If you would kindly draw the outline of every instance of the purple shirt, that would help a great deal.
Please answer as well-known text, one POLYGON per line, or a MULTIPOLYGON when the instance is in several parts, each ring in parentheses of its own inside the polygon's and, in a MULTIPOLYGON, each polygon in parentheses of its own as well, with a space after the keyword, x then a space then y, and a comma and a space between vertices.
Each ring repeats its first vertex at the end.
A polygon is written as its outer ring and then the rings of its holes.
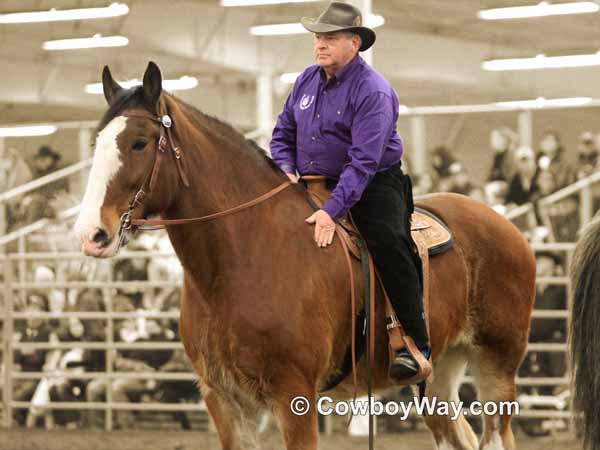
POLYGON ((396 94, 388 82, 358 55, 327 82, 324 73, 318 65, 309 66, 297 79, 274 128, 270 148, 273 159, 285 173, 293 173, 297 170, 301 175, 316 174, 338 180, 331 197, 322 208, 335 220, 344 215, 359 199, 376 172, 385 170, 399 162, 403 151, 402 142, 396 130, 399 105, 396 94))

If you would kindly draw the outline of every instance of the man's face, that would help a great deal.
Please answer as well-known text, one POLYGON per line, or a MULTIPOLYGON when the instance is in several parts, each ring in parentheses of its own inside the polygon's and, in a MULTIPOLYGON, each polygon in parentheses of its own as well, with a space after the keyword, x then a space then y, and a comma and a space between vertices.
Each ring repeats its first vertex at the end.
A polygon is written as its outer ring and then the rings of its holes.
POLYGON ((54 160, 52 157, 48 156, 39 156, 34 159, 35 168, 41 171, 47 170, 54 164, 54 160))
POLYGON ((315 33, 314 38, 314 48, 316 63, 325 69, 332 69, 336 70, 342 67, 351 60, 358 50, 360 43, 360 37, 346 32, 335 32, 331 33, 315 33))

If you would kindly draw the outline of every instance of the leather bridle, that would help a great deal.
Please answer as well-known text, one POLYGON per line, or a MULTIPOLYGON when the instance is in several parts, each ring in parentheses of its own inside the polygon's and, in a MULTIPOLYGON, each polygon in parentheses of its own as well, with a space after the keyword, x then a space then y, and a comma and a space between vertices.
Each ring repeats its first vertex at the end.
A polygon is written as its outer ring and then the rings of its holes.
POLYGON ((205 222, 244 210, 267 200, 292 185, 291 181, 287 180, 268 192, 252 200, 229 209, 201 217, 178 219, 131 219, 132 214, 136 208, 142 205, 144 201, 155 189, 161 165, 166 153, 167 145, 169 145, 175 159, 180 178, 185 187, 189 187, 189 179, 185 170, 181 148, 176 145, 172 135, 173 122, 161 100, 157 108, 157 115, 144 110, 134 110, 121 114, 124 116, 148 119, 159 124, 160 134, 158 140, 157 153, 153 167, 134 197, 127 210, 121 217, 117 236, 119 240, 117 250, 122 246, 125 238, 125 233, 133 227, 151 226, 155 228, 143 228, 153 230, 166 225, 180 225, 198 222, 205 222), (144 191, 144 187, 148 182, 148 191, 144 191))

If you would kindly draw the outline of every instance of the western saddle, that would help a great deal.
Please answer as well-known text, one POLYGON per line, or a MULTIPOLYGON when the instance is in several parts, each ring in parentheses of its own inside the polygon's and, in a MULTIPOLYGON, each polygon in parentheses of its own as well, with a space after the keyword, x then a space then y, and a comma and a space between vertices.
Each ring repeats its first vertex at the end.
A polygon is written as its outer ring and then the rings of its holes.
MULTIPOLYGON (((429 333, 429 257, 442 253, 449 249, 453 244, 452 234, 446 225, 432 213, 416 207, 411 219, 411 234, 416 245, 422 263, 423 297, 423 303, 428 335, 429 333)), ((399 385, 408 385, 422 382, 432 375, 432 366, 417 348, 412 338, 406 334, 394 311, 388 296, 383 286, 379 274, 375 271, 376 276, 385 298, 385 309, 388 320, 387 328, 389 341, 390 362, 399 350, 406 348, 416 361, 419 367, 418 373, 409 379, 397 380, 392 378, 393 382, 399 385)), ((340 239, 344 249, 350 272, 351 283, 354 284, 350 256, 361 261, 359 242, 362 239, 349 214, 338 220, 336 227, 336 233, 340 239)), ((308 175, 300 178, 300 182, 306 185, 308 195, 314 204, 320 208, 327 200, 332 193, 326 186, 326 176, 308 175)), ((352 367, 354 375, 354 382, 356 388, 356 358, 354 350, 356 308, 353 288, 352 295, 353 324, 352 367)), ((370 272, 371 299, 374 299, 374 287, 373 270, 370 272)), ((374 306, 371 300, 371 317, 374 317, 374 306)), ((374 342, 372 328, 371 332, 371 342, 374 342)), ((369 266, 373 267, 372 259, 369 266)))

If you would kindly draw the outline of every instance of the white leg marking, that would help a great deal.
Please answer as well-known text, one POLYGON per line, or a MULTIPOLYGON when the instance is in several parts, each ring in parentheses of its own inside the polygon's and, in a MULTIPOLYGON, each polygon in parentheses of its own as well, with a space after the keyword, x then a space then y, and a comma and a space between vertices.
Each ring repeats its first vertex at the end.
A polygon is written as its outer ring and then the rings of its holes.
POLYGON ((492 436, 490 440, 485 446, 482 450, 504 450, 504 447, 502 439, 498 430, 497 429, 493 431, 492 436))

